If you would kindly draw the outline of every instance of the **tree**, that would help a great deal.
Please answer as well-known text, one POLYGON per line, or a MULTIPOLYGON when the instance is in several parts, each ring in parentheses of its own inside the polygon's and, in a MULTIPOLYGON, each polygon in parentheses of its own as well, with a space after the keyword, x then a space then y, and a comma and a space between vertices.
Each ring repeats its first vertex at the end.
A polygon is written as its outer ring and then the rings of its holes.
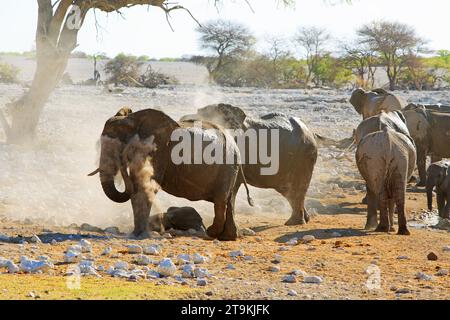
POLYGON ((377 68, 377 64, 378 60, 375 51, 368 46, 358 41, 347 43, 342 43, 341 48, 343 52, 343 62, 347 68, 349 68, 357 78, 358 86, 365 88, 373 88, 375 84, 375 75, 377 68))
POLYGON ((255 39, 247 27, 241 24, 229 21, 221 20, 215 20, 198 27, 197 31, 200 35, 200 43, 202 48, 214 52, 214 59, 208 59, 207 67, 208 71, 212 77, 232 61, 241 57, 250 50, 255 41, 255 39))
POLYGON ((304 55, 307 65, 308 70, 306 78, 306 85, 312 80, 317 85, 318 80, 317 75, 317 67, 319 66, 321 58, 325 55, 326 51, 325 50, 326 45, 331 38, 327 31, 324 29, 316 27, 304 27, 299 29, 294 39, 294 43, 304 51, 304 55))
POLYGON ((419 37, 414 29, 408 25, 396 22, 379 21, 364 25, 357 32, 361 43, 365 44, 380 55, 381 61, 386 68, 387 78, 388 76, 390 90, 395 90, 397 85, 399 75, 404 67, 412 52, 419 53, 423 50, 424 40, 419 37))
POLYGON ((112 59, 106 64, 105 69, 106 74, 109 75, 108 82, 113 83, 116 87, 120 84, 127 86, 136 86, 136 84, 141 75, 141 69, 145 62, 144 59, 129 55, 122 54, 117 55, 114 59, 112 59))

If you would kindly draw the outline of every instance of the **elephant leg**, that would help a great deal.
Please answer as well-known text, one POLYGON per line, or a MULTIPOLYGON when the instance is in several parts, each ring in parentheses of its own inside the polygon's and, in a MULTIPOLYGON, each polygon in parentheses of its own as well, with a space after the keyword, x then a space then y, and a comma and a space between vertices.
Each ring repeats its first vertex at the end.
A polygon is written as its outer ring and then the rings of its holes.
POLYGON ((421 149, 423 148, 418 148, 417 151, 417 165, 419 173, 419 176, 420 180, 417 186, 422 187, 426 186, 427 175, 426 172, 426 159, 427 155, 426 150, 421 149))
POLYGON ((380 222, 377 227, 375 231, 376 232, 388 232, 390 227, 389 222, 389 214, 388 210, 389 204, 389 199, 387 199, 387 197, 386 192, 382 192, 381 198, 379 202, 380 216, 380 222))
POLYGON ((411 235, 407 227, 407 224, 405 208, 406 181, 406 179, 401 177, 397 173, 397 177, 394 181, 394 187, 393 194, 397 208, 398 220, 398 235, 411 235))
POLYGON ((144 238, 148 237, 148 233, 150 224, 149 218, 151 209, 151 203, 147 194, 143 190, 139 190, 139 191, 132 195, 131 200, 133 210, 134 220, 134 227, 133 236, 140 238, 144 238))
POLYGON ((445 203, 445 197, 441 190, 440 192, 438 189, 437 194, 437 204, 439 215, 442 219, 444 215, 445 203))
MULTIPOLYGON (((368 195, 366 191, 366 194, 364 198, 362 199, 361 203, 367 205, 368 203, 368 195)), ((368 189, 366 184, 366 190, 368 189)))
POLYGON ((446 195, 446 204, 443 210, 443 213, 441 217, 444 219, 450 219, 450 193, 446 195))
POLYGON ((207 230, 207 235, 212 238, 216 238, 223 232, 224 228, 225 221, 226 201, 220 200, 221 201, 216 201, 214 204, 214 210, 215 214, 214 218, 213 223, 207 230))
POLYGON ((288 226, 303 225, 310 221, 310 217, 305 207, 305 201, 308 185, 303 182, 297 187, 290 190, 284 195, 290 204, 292 209, 291 218, 290 216, 289 220, 284 224, 288 226))
POLYGON ((218 239, 222 241, 233 241, 237 240, 238 236, 238 227, 235 221, 234 216, 234 214, 235 194, 231 194, 227 202, 226 215, 225 225, 223 233, 219 235, 218 239))
POLYGON ((389 199, 388 207, 389 213, 389 232, 394 232, 396 231, 394 225, 395 225, 394 221, 395 203, 394 199, 389 199))
POLYGON ((367 230, 369 230, 377 228, 378 224, 377 210, 378 204, 378 198, 376 194, 369 190, 368 191, 368 209, 367 220, 365 228, 367 230))

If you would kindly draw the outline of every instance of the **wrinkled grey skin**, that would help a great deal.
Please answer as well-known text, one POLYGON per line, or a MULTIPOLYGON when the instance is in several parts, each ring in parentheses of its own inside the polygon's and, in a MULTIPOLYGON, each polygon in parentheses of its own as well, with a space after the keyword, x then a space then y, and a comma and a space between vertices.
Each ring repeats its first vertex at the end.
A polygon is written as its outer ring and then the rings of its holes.
MULTIPOLYGON (((225 128, 246 130, 251 129, 259 130, 264 129, 278 129, 280 133, 279 142, 279 160, 280 166, 277 174, 268 176, 261 175, 260 169, 264 166, 260 164, 248 164, 247 158, 243 166, 245 177, 250 185, 260 188, 267 188, 276 190, 288 200, 292 209, 292 215, 285 225, 301 225, 307 223, 310 218, 308 213, 304 207, 305 196, 309 187, 317 157, 318 149, 314 134, 297 118, 277 113, 269 114, 259 118, 249 117, 242 109, 226 104, 220 104, 207 106, 198 110, 197 114, 185 116, 181 119, 194 119, 211 121, 225 128)), ((238 180, 234 194, 236 194, 242 181, 238 180)), ((248 158, 248 148, 247 148, 245 153, 248 158)))
POLYGON ((409 138, 404 135, 386 127, 383 131, 379 131, 365 136, 361 141, 358 146, 356 154, 356 162, 359 170, 366 182, 368 194, 368 214, 367 218, 366 229, 370 229, 376 227, 376 232, 385 232, 394 231, 394 207, 397 206, 398 222, 399 228, 398 235, 408 235, 410 234, 407 228, 405 210, 405 198, 407 181, 409 180, 415 168, 416 156, 416 151, 415 147, 409 138), (377 213, 378 207, 380 212, 380 221, 378 224, 377 213))
POLYGON ((450 219, 450 168, 449 170, 450 163, 444 161, 440 161, 430 165, 427 171, 427 182, 426 187, 428 208, 431 212, 432 208, 433 189, 436 187, 437 203, 440 218, 450 219))
POLYGON ((190 207, 170 207, 167 212, 158 214, 150 216, 149 222, 151 230, 162 232, 172 229, 186 231, 190 229, 193 229, 197 231, 206 231, 206 227, 204 226, 202 217, 200 215, 194 208, 190 207))
POLYGON ((420 180, 418 186, 426 186, 426 158, 430 154, 432 163, 437 162, 445 158, 450 158, 450 113, 444 112, 437 112, 432 110, 428 110, 425 106, 418 105, 414 108, 411 104, 406 111, 405 109, 403 113, 407 121, 407 125, 410 133, 415 142, 417 149, 417 164, 420 180))
POLYGON ((353 92, 351 97, 350 102, 358 113, 363 116, 363 119, 366 119, 370 117, 378 114, 382 111, 388 112, 393 111, 398 111, 403 109, 406 105, 403 99, 390 93, 383 89, 375 89, 371 91, 366 91, 362 89, 358 89, 353 92))
MULTIPOLYGON (((91 174, 100 173, 101 184, 104 192, 113 201, 122 203, 131 200, 133 210, 135 227, 133 233, 137 237, 147 237, 149 229, 149 216, 152 204, 152 197, 160 188, 172 195, 194 201, 204 200, 214 203, 215 216, 213 225, 208 228, 207 232, 210 237, 225 240, 236 240, 238 233, 233 214, 234 197, 233 190, 236 180, 243 173, 238 164, 217 164, 209 165, 203 164, 193 165, 187 164, 175 165, 171 160, 171 151, 178 142, 171 142, 171 135, 173 131, 182 127, 191 130, 194 124, 190 122, 176 122, 162 112, 151 109, 142 110, 134 113, 123 109, 118 112, 119 116, 115 116, 107 121, 102 132, 102 145, 99 169, 91 174), (121 192, 116 189, 114 182, 114 177, 119 171, 125 183, 125 191, 121 192), (148 149, 146 143, 150 139, 156 147, 148 149), (151 165, 149 169, 148 160, 151 165)), ((235 157, 239 158, 239 151, 233 139, 222 131, 215 125, 205 122, 200 130, 211 129, 217 129, 219 134, 214 142, 223 146, 224 150, 232 153, 235 157)), ((204 148, 212 142, 204 142, 204 148)))
MULTIPOLYGON (((395 131, 405 135, 414 144, 413 140, 410 136, 409 131, 406 124, 406 120, 402 113, 398 111, 388 112, 382 111, 380 114, 373 116, 362 121, 358 127, 355 131, 355 142, 357 146, 363 138, 369 134, 376 132, 381 131, 386 128, 389 128, 395 131)), ((367 194, 362 203, 367 205, 367 194)))

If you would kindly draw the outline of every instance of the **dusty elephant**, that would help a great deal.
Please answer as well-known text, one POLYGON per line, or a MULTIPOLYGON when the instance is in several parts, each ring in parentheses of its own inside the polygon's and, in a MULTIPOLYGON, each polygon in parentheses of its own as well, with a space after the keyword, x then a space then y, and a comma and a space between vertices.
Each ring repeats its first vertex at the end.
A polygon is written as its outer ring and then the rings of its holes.
MULTIPOLYGON (((260 118, 249 117, 242 109, 226 104, 208 105, 198 110, 197 114, 185 116, 181 119, 194 119, 211 121, 225 128, 239 131, 238 138, 254 132, 261 132, 274 129, 279 132, 279 167, 277 173, 270 175, 262 175, 260 170, 266 166, 259 161, 252 163, 249 158, 251 156, 249 144, 246 144, 245 149, 241 151, 244 162, 243 166, 245 177, 250 185, 260 188, 275 189, 288 200, 292 209, 292 215, 285 225, 299 225, 307 223, 310 218, 308 212, 304 207, 305 197, 310 184, 318 152, 317 144, 314 135, 300 119, 277 113, 268 114, 260 118)), ((253 152, 258 154, 262 148, 268 149, 272 141, 270 137, 265 141, 258 139, 253 152)), ((236 194, 242 181, 238 180, 234 194, 236 194)))
POLYGON ((358 113, 363 116, 363 119, 366 119, 370 117, 378 114, 382 111, 386 112, 402 110, 406 105, 403 99, 388 92, 383 89, 377 89, 370 91, 366 91, 362 89, 358 89, 353 92, 351 97, 350 102, 358 113))
POLYGON ((428 209, 431 211, 432 209, 432 204, 433 190, 436 186, 437 203, 439 215, 442 218, 446 219, 450 219, 450 163, 445 161, 440 161, 430 165, 427 171, 427 181, 426 185, 428 209))
POLYGON ((177 123, 161 111, 147 109, 133 113, 127 112, 127 116, 115 116, 106 122, 101 137, 100 167, 93 174, 99 172, 102 188, 107 197, 116 202, 123 203, 131 200, 134 218, 134 236, 145 237, 149 230, 149 216, 153 199, 160 188, 167 193, 193 201, 205 200, 214 203, 215 215, 213 225, 208 228, 207 232, 209 236, 223 240, 236 240, 238 233, 234 219, 233 190, 237 178, 243 176, 242 169, 238 162, 227 164, 214 163, 208 165, 201 161, 194 165, 196 157, 208 147, 215 146, 224 153, 239 159, 239 150, 233 138, 213 124, 204 122, 201 127, 194 127, 193 122, 186 121, 177 123), (199 138, 201 150, 194 150, 187 162, 175 163, 172 159, 180 153, 180 137, 187 137, 192 141, 188 141, 188 149, 194 148, 193 141, 199 138), (120 193, 115 186, 114 177, 120 171, 125 184, 125 191, 120 193), (208 135, 209 141, 202 140, 204 134, 208 135), (178 137, 173 140, 173 134, 178 137))
POLYGON ((200 215, 194 208, 190 207, 170 207, 166 212, 155 215, 150 216, 149 221, 150 225, 150 229, 155 231, 162 232, 172 229, 185 231, 191 229, 198 231, 206 231, 206 227, 204 226, 202 217, 200 215))
POLYGON ((394 205, 397 209, 399 230, 397 234, 404 235, 410 235, 407 227, 405 211, 405 203, 406 185, 414 170, 416 159, 416 148, 408 137, 389 128, 385 127, 383 130, 367 135, 363 138, 358 146, 356 154, 356 162, 359 170, 366 182, 368 194, 368 214, 367 218, 366 229, 370 229, 376 226, 376 231, 381 232, 385 232, 394 231, 394 205), (380 222, 378 223, 377 215, 378 207, 380 212, 380 222))
POLYGON ((410 133, 415 142, 417 149, 417 165, 420 179, 419 186, 426 186, 426 161, 427 155, 431 155, 433 163, 442 160, 442 158, 450 158, 450 113, 436 112, 431 110, 427 110, 425 106, 419 106, 403 111, 403 113, 407 121, 407 125, 410 133))

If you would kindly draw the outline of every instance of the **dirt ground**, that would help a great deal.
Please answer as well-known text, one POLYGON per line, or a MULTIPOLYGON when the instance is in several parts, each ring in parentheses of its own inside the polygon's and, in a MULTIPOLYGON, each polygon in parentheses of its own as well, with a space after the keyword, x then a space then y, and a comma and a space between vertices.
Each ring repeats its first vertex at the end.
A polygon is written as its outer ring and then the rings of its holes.
MULTIPOLYGON (((25 274, 0 274, 0 299, 450 299, 450 277, 435 275, 442 269, 450 270, 450 252, 444 251, 444 247, 450 245, 450 232, 425 228, 411 228, 412 233, 409 237, 368 232, 362 230, 365 220, 364 205, 356 205, 364 194, 360 193, 352 196, 346 195, 337 199, 330 198, 323 201, 325 209, 337 205, 347 212, 339 214, 317 214, 306 227, 288 227, 283 225, 285 220, 269 217, 239 215, 238 220, 242 228, 250 228, 256 232, 256 236, 246 236, 235 242, 219 242, 184 236, 167 239, 136 240, 92 232, 85 232, 72 228, 48 228, 34 224, 18 223, 4 217, 0 226, 0 233, 13 237, 13 241, 17 241, 19 235, 27 239, 35 233, 43 240, 43 244, 17 244, 0 242, 0 256, 13 259, 17 263, 20 255, 34 257, 47 254, 55 265, 54 269, 42 274, 33 275, 25 274), (79 289, 70 289, 71 278, 66 275, 69 265, 62 262, 64 254, 69 245, 77 244, 80 238, 87 238, 92 244, 92 258, 96 265, 108 267, 118 261, 127 261, 131 266, 136 255, 129 254, 125 245, 159 243, 163 248, 160 255, 151 257, 157 260, 166 257, 175 257, 181 253, 199 253, 210 259, 200 267, 207 268, 211 275, 206 286, 198 286, 195 279, 180 279, 172 277, 161 279, 139 279, 136 283, 120 278, 113 278, 104 272, 98 272, 103 277, 82 276, 79 289), (323 282, 319 284, 304 284, 304 274, 321 277, 323 282), (282 283, 283 277, 297 270, 296 283, 282 283), (106 246, 112 246, 112 256, 106 257, 100 255, 106 246), (432 276, 431 280, 415 279, 418 272, 432 276), (241 249, 243 257, 231 258, 229 253, 241 249), (313 235, 316 239, 306 244, 301 240, 306 235, 313 235), (290 246, 285 243, 294 237, 300 239, 299 244, 290 246), (438 257, 438 261, 429 261, 426 256, 433 251, 438 257), (57 244, 49 244, 50 239, 60 239, 57 244), (273 266, 279 266, 279 272, 270 271, 273 266)), ((407 206, 410 218, 425 205, 424 193, 409 193, 407 206)))

